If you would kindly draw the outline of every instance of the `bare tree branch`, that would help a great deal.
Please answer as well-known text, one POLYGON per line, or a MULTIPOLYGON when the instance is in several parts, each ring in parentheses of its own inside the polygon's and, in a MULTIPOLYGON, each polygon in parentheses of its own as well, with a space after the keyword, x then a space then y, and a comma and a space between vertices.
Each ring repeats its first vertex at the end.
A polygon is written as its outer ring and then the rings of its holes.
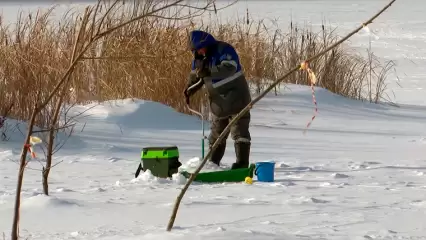
POLYGON ((55 128, 49 129, 36 130, 32 132, 33 134, 36 133, 40 133, 49 132, 53 130, 54 131, 55 131, 63 129, 67 129, 68 128, 73 127, 76 125, 74 124, 69 124, 71 125, 67 125, 55 128))

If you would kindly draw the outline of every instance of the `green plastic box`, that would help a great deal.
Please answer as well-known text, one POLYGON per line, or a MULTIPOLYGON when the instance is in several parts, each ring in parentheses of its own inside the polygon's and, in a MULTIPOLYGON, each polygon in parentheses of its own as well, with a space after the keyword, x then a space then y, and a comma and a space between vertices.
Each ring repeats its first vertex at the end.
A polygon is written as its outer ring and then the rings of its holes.
MULTIPOLYGON (((194 181, 199 182, 210 183, 233 182, 240 182, 245 181, 245 178, 248 177, 253 178, 253 176, 255 168, 255 164, 249 164, 251 165, 247 168, 234 169, 221 171, 205 172, 198 173, 194 180, 194 181)), ((184 171, 180 173, 187 178, 191 177, 189 176, 192 174, 186 171, 184 171)))
MULTIPOLYGON (((149 169, 153 175, 157 177, 164 178, 172 177, 173 174, 178 172, 178 168, 182 165, 179 161, 179 152, 177 146, 165 146, 163 147, 146 147, 142 149, 141 154, 141 162, 143 166, 142 168, 141 164, 138 170, 143 169, 141 170, 145 171, 149 169)), ((136 178, 139 173, 137 171, 136 178)))

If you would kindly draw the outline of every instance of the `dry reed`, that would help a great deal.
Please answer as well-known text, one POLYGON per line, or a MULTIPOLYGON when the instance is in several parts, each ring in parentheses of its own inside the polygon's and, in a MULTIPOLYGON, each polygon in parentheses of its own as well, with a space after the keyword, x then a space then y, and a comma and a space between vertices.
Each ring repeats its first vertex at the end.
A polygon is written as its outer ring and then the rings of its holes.
MULTIPOLYGON (((187 112, 182 95, 190 65, 191 56, 187 48, 187 31, 195 28, 207 29, 220 40, 228 41, 234 45, 239 53, 244 70, 254 92, 259 93, 273 80, 287 71, 296 64, 322 50, 325 46, 333 44, 338 37, 323 25, 322 31, 315 33, 307 27, 301 28, 292 23, 287 31, 276 30, 272 35, 267 33, 272 31, 266 28, 263 21, 247 23, 243 20, 230 23, 192 24, 197 21, 192 18, 175 20, 160 18, 148 18, 128 25, 106 36, 87 53, 74 71, 65 102, 83 104, 92 101, 129 98, 139 98, 161 102, 183 112, 187 112)), ((10 27, 0 24, 0 86, 0 113, 12 103, 16 103, 8 116, 18 119, 28 119, 32 105, 40 91, 39 97, 43 98, 52 90, 60 76, 68 67, 72 49, 72 42, 77 24, 72 11, 64 15, 59 22, 50 20, 51 11, 18 18, 17 26, 10 27)), ((366 57, 356 53, 343 44, 310 64, 317 74, 318 85, 338 94, 355 99, 363 99, 376 102, 381 98, 385 87, 384 80, 390 65, 382 66, 371 53, 366 57)), ((288 78, 287 83, 309 84, 305 72, 296 72, 288 78)), ((48 107, 38 118, 36 122, 40 127, 48 126, 51 113, 48 107)), ((106 25, 113 25, 124 21, 125 15, 116 14, 114 18, 105 18, 106 25)), ((200 103, 201 93, 191 100, 196 106, 200 103)), ((132 9, 126 8, 127 13, 131 13, 132 9)))

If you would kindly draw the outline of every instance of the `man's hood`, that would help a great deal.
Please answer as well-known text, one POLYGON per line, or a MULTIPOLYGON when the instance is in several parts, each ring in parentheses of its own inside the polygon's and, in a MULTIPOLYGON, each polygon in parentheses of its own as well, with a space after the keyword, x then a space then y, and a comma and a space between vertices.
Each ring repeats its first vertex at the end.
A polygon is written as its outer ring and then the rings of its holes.
POLYGON ((191 31, 189 35, 189 44, 191 49, 194 50, 198 50, 202 48, 207 47, 216 43, 216 39, 210 34, 206 32, 199 30, 193 30, 195 31, 191 31))

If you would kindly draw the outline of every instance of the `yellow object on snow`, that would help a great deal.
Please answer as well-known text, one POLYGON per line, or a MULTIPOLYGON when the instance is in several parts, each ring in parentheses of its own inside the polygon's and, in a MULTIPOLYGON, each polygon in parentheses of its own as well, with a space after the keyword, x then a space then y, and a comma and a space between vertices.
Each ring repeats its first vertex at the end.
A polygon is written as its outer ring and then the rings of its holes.
POLYGON ((246 177, 245 179, 245 183, 250 184, 254 183, 253 182, 252 178, 250 177, 246 177))

